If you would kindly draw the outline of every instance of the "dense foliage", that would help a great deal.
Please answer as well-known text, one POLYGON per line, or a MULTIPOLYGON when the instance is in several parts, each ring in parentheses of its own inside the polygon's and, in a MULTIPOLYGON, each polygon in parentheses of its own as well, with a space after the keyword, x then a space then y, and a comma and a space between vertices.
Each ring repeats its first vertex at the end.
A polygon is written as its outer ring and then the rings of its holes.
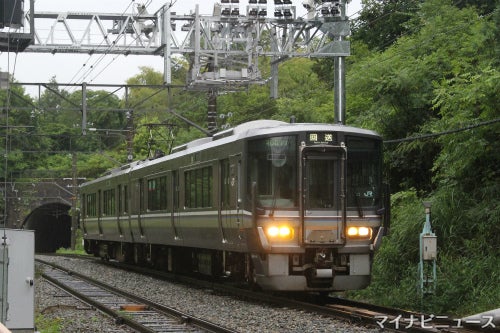
MULTIPOLYGON (((347 89, 347 123, 376 130, 386 138, 386 173, 392 189, 393 218, 391 231, 375 259, 373 282, 369 289, 352 294, 357 297, 384 304, 409 308, 418 308, 438 314, 467 314, 500 307, 500 213, 499 178, 500 152, 498 140, 500 134, 498 93, 500 89, 500 6, 492 1, 471 1, 433 0, 409 1, 365 0, 365 6, 353 28, 352 56, 348 58, 347 89), (425 219, 422 200, 432 201, 432 224, 438 239, 438 277, 436 293, 421 300, 418 288, 417 264, 419 259, 419 236, 425 219)), ((87 133, 82 135, 82 92, 61 88, 54 80, 38 99, 26 94, 22 87, 13 85, 10 91, 0 91, 0 100, 3 106, 1 149, 7 158, 0 168, 7 179, 61 177, 71 175, 71 154, 78 153, 78 172, 80 177, 94 178, 105 170, 126 162, 130 153, 137 159, 147 158, 158 148, 168 153, 172 146, 206 135, 197 127, 206 128, 207 94, 177 88, 165 89, 151 87, 131 88, 128 92, 87 91, 87 133)), ((266 118, 286 120, 295 115, 298 122, 333 122, 332 62, 328 60, 293 59, 280 64, 280 99, 269 99, 269 86, 255 86, 243 91, 219 95, 217 101, 219 129, 249 120, 266 118)), ((161 85, 162 74, 143 66, 141 73, 129 79, 128 84, 161 85)), ((174 71, 174 84, 183 85, 187 67, 179 66, 174 71)), ((268 60, 262 59, 263 72, 268 72, 268 60)))
POLYGON ((422 3, 418 11, 412 15, 412 24, 420 28, 400 38, 383 52, 367 52, 358 39, 355 51, 360 50, 361 55, 355 56, 348 75, 349 108, 350 122, 376 129, 392 142, 386 144, 386 163, 392 189, 393 222, 390 236, 385 239, 382 249, 376 258, 372 286, 357 296, 392 305, 417 308, 436 313, 468 314, 497 308, 500 304, 500 236, 499 174, 500 152, 498 140, 500 130, 498 94, 500 90, 499 57, 500 7, 486 12, 484 2, 477 2, 478 6, 455 6, 452 1, 429 0, 422 3), (418 288, 417 266, 419 258, 418 239, 425 217, 421 200, 432 201, 432 224, 438 239, 438 277, 436 293, 421 300, 418 288), (405 141, 401 138, 416 138, 405 141))

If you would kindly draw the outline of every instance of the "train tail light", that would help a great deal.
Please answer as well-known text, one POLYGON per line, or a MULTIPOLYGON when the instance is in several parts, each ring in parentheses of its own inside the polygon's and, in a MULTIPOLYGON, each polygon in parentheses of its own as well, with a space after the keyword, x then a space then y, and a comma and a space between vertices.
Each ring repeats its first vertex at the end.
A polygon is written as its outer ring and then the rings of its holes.
POLYGON ((363 226, 358 227, 354 226, 351 226, 347 228, 347 236, 349 239, 353 239, 366 240, 371 239, 372 235, 373 232, 371 228, 363 226))

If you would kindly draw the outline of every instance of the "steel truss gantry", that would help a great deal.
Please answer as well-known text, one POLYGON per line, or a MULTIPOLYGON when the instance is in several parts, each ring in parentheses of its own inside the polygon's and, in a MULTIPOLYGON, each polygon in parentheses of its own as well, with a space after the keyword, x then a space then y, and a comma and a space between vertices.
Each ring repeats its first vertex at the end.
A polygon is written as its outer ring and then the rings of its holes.
MULTIPOLYGON (((189 62, 188 86, 194 89, 208 90, 246 86, 250 84, 261 84, 270 79, 277 80, 277 68, 279 62, 294 57, 344 57, 350 55, 350 43, 344 39, 350 34, 349 23, 345 15, 345 0, 337 1, 340 9, 337 15, 320 16, 321 11, 314 7, 309 9, 307 18, 296 17, 296 7, 291 5, 282 7, 290 15, 272 18, 253 15, 255 8, 250 5, 246 6, 246 15, 233 15, 226 15, 224 5, 216 4, 212 15, 200 15, 197 4, 193 13, 186 15, 179 15, 171 11, 172 4, 167 3, 154 13, 149 14, 143 5, 137 4, 132 13, 113 14, 82 12, 34 12, 33 16, 35 24, 34 43, 26 48, 25 52, 146 55, 156 55, 164 57, 164 84, 171 84, 171 72, 176 63, 179 55, 189 62), (259 66, 259 57, 271 57, 272 65, 270 77, 263 78, 259 66), (38 28, 43 26, 49 27, 45 30, 38 28)), ((270 91, 272 95, 277 96, 277 81, 274 90, 270 91)), ((25 18, 30 21, 30 11, 25 18)), ((312 5, 317 6, 314 1, 309 1, 312 5)))

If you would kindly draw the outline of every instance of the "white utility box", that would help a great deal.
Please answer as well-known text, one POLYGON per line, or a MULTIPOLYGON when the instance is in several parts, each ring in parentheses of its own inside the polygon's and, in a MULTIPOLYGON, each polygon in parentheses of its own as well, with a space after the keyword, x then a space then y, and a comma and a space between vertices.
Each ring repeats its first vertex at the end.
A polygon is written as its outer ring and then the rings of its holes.
POLYGON ((431 235, 423 235, 423 252, 422 257, 423 255, 423 260, 435 260, 437 256, 437 236, 431 235))
POLYGON ((34 231, 24 230, 4 229, 0 228, 0 286, 1 290, 0 295, 0 320, 11 332, 20 333, 34 332, 34 231))

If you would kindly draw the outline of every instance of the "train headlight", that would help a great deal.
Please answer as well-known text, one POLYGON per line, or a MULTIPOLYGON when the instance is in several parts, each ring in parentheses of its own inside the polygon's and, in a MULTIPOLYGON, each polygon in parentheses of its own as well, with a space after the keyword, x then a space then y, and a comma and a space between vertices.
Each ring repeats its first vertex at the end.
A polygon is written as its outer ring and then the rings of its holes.
POLYGON ((347 237, 353 239, 371 239, 372 235, 372 229, 368 227, 361 226, 361 227, 350 226, 347 230, 347 237))
POLYGON ((266 231, 267 235, 270 239, 284 239, 288 240, 293 238, 293 230, 291 227, 284 225, 280 226, 272 226, 268 227, 266 231))

